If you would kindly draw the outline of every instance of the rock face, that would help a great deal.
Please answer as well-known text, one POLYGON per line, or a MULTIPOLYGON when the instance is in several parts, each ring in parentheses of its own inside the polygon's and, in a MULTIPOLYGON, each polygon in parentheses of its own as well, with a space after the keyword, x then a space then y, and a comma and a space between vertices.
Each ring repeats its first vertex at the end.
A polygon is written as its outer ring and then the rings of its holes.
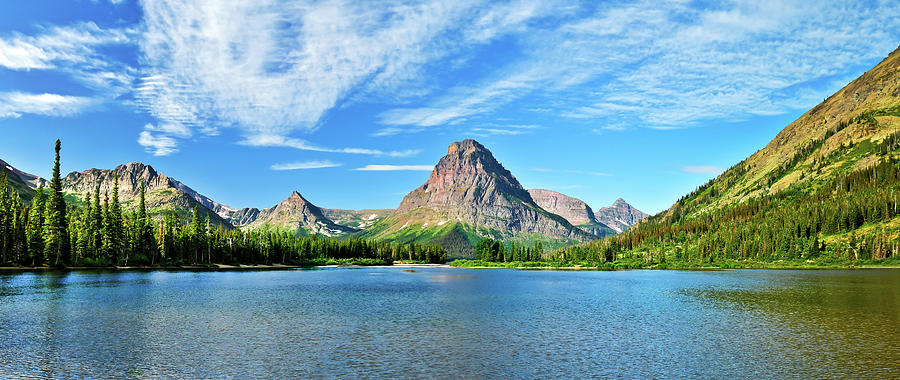
POLYGON ((617 231, 602 223, 598 222, 591 207, 581 200, 555 191, 542 189, 528 189, 529 193, 537 204, 546 211, 562 216, 573 225, 583 230, 599 237, 615 234, 617 231))
POLYGON ((275 227, 306 234, 318 234, 331 237, 355 232, 356 229, 337 224, 323 214, 322 210, 307 200, 295 190, 289 197, 274 207, 261 210, 253 208, 237 210, 233 215, 231 219, 236 225, 250 229, 265 227, 275 227))
POLYGON ((651 216, 633 207, 620 197, 611 206, 603 207, 594 214, 598 222, 607 225, 618 233, 623 231, 634 225, 641 220, 651 216))
POLYGON ((562 194, 554 191, 542 189, 529 189, 528 191, 532 198, 539 206, 545 210, 561 216, 574 225, 578 225, 588 223, 595 221, 592 209, 584 202, 579 199, 562 194))
POLYGON ((64 192, 70 193, 80 198, 93 193, 95 186, 100 185, 101 198, 105 194, 111 193, 116 175, 118 174, 119 196, 125 209, 136 208, 142 182, 145 186, 147 207, 151 210, 157 210, 190 211, 195 205, 200 206, 201 214, 208 214, 213 224, 222 224, 229 228, 233 226, 222 217, 236 210, 215 202, 180 182, 156 171, 153 167, 137 162, 133 162, 128 164, 120 165, 113 169, 91 169, 80 172, 72 172, 62 179, 64 192))
POLYGON ((446 155, 439 160, 426 183, 407 195, 396 210, 384 221, 373 227, 379 232, 376 238, 402 233, 408 238, 433 233, 426 228, 458 224, 472 228, 480 234, 488 233, 497 238, 510 237, 522 234, 535 234, 557 239, 567 239, 577 241, 589 241, 594 237, 573 226, 565 218, 542 209, 511 173, 498 162, 489 150, 476 141, 469 139, 450 144, 446 155))

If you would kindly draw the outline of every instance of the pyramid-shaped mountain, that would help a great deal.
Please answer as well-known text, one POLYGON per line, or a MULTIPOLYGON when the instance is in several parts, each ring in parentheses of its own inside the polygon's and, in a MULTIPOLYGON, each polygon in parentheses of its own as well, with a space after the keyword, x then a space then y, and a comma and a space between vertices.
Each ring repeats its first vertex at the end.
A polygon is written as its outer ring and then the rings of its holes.
POLYGON ((600 209, 594 214, 596 220, 601 223, 610 227, 618 233, 622 232, 636 224, 641 220, 651 216, 634 207, 621 198, 618 198, 611 206, 607 206, 600 209))
POLYGON ((238 210, 231 214, 231 222, 235 225, 246 229, 267 228, 277 228, 305 235, 317 234, 331 237, 356 232, 355 229, 338 224, 326 217, 321 209, 307 200, 299 192, 294 191, 290 196, 272 208, 263 209, 247 208, 238 210))
POLYGON ((504 240, 513 240, 524 243, 537 239, 551 244, 556 243, 592 240, 594 236, 575 227, 563 217, 547 211, 540 207, 512 174, 497 161, 489 150, 475 140, 468 139, 450 144, 446 155, 439 160, 426 183, 408 194, 392 214, 363 233, 367 237, 404 241, 437 242, 455 254, 465 255, 482 235, 504 240))

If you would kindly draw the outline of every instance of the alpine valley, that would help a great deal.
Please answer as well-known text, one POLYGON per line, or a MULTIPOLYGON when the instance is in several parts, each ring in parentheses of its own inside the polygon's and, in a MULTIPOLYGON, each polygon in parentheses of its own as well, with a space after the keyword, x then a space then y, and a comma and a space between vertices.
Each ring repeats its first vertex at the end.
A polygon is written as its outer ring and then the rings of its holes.
MULTIPOLYGON (((24 172, 2 161, 2 176, 11 189, 1 193, 3 257, 27 258, 24 235, 32 234, 43 257, 67 264, 65 244, 81 244, 101 252, 128 252, 120 246, 106 247, 112 239, 147 246, 146 252, 162 251, 171 232, 192 256, 178 256, 192 262, 203 262, 201 240, 210 238, 213 225, 219 227, 218 244, 232 248, 236 239, 251 246, 252 256, 238 250, 228 255, 243 255, 245 261, 303 261, 313 257, 329 259, 359 257, 376 259, 439 262, 445 257, 477 259, 455 265, 642 267, 740 267, 896 265, 900 242, 900 56, 896 49, 887 58, 787 126, 766 146, 687 195, 663 212, 651 217, 621 199, 595 210, 583 201, 549 189, 526 189, 485 146, 471 138, 451 143, 425 183, 407 194, 396 209, 349 210, 322 208, 290 188, 284 201, 265 209, 232 207, 215 201, 150 166, 135 162, 108 169, 91 169, 62 176, 58 173, 60 143, 51 181, 24 172), (69 220, 93 232, 66 243, 66 209, 85 216, 91 207, 96 217, 69 220), (138 234, 150 235, 150 217, 160 222, 157 245, 138 240, 138 234), (47 198, 45 209, 28 207, 33 197, 47 198), (123 223, 121 210, 133 212, 123 223), (122 227, 135 228, 131 233, 119 233, 122 227), (282 253, 281 260, 272 260, 275 251, 282 253), (111 229, 116 236, 100 238, 111 229)), ((213 264, 211 243, 206 248, 206 264, 213 264)), ((119 255, 110 262, 120 264, 119 255)))
MULTIPOLYGON (((142 186, 148 214, 156 220, 172 214, 182 223, 189 223, 194 209, 212 225, 228 229, 280 231, 299 236, 316 236, 340 239, 364 239, 406 244, 413 243, 441 245, 452 257, 472 258, 477 242, 485 237, 528 247, 538 242, 550 249, 594 240, 623 231, 648 216, 620 199, 595 213, 581 200, 548 190, 523 188, 516 178, 497 161, 486 147, 472 139, 451 143, 446 156, 440 159, 427 182, 404 197, 397 209, 344 210, 320 208, 295 191, 278 204, 266 209, 232 207, 215 201, 148 165, 137 162, 120 165, 112 169, 92 169, 70 173, 61 179, 63 193, 70 207, 80 207, 91 202, 95 194, 101 199, 108 199, 115 186, 124 211, 137 210, 142 186)), ((50 181, 19 170, 0 160, 10 186, 21 200, 29 203, 38 187, 48 188, 50 181)))

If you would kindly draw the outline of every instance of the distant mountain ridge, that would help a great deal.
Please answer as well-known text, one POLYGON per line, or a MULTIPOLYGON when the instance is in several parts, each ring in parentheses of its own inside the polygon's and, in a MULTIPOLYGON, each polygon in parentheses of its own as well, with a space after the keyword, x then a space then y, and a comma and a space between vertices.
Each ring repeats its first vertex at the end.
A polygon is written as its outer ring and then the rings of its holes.
POLYGON ((0 160, 0 170, 7 175, 7 184, 18 194, 19 198, 29 203, 33 197, 35 188, 42 183, 46 188, 47 184, 47 181, 39 177, 22 171, 10 165, 4 161, 0 160))
POLYGON ((63 191, 73 195, 78 199, 83 199, 86 195, 94 193, 95 187, 99 184, 101 197, 111 192, 118 174, 119 196, 125 209, 132 209, 137 207, 137 201, 140 191, 141 183, 145 185, 147 206, 152 215, 158 215, 162 213, 174 211, 183 219, 187 218, 194 206, 199 206, 201 210, 201 215, 208 215, 212 223, 232 227, 219 212, 230 209, 213 201, 180 182, 157 171, 151 166, 138 162, 133 162, 126 164, 120 165, 112 169, 98 169, 94 168, 79 172, 71 172, 62 179, 63 191))
MULTIPOLYGON (((471 138, 449 145, 447 155, 440 160, 424 185, 408 194, 397 209, 344 210, 319 208, 296 191, 271 208, 235 208, 215 201, 148 165, 138 162, 119 165, 112 169, 91 169, 69 173, 63 179, 63 189, 70 201, 78 204, 99 185, 101 198, 111 193, 115 178, 118 178, 120 200, 125 210, 136 209, 141 183, 146 187, 146 200, 151 216, 157 217, 173 211, 183 221, 190 218, 191 209, 197 207, 215 224, 245 229, 274 228, 301 234, 314 234, 331 237, 355 236, 405 242, 409 241, 438 243, 455 252, 469 252, 483 235, 528 245, 537 240, 544 241, 549 247, 591 240, 615 233, 614 229, 599 222, 589 206, 577 199, 549 190, 525 190, 514 176, 497 161, 489 150, 471 138)), ((44 179, 21 171, 0 160, 12 185, 27 202, 33 194, 35 186, 48 183, 44 179)))
POLYGON ((49 187, 49 181, 38 176, 24 172, 12 166, 0 158, 0 166, 8 172, 8 181, 14 181, 25 185, 30 188, 36 188, 42 185, 45 187, 49 187))
POLYGON ((621 231, 614 228, 608 225, 598 221, 591 207, 581 200, 555 191, 543 189, 529 189, 528 191, 537 204, 544 209, 550 212, 561 216, 567 220, 573 225, 581 229, 598 237, 602 237, 614 234, 621 231))

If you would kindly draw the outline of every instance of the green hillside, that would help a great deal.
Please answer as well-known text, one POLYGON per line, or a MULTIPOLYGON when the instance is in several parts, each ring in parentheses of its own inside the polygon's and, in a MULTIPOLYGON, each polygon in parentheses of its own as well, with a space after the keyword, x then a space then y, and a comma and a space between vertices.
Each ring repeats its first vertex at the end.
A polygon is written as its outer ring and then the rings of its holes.
POLYGON ((572 239, 557 238, 534 233, 530 234, 512 234, 499 230, 482 227, 476 228, 472 226, 458 222, 427 226, 420 223, 411 223, 399 228, 390 225, 398 220, 388 218, 360 232, 356 236, 363 239, 374 239, 388 241, 395 243, 408 243, 412 242, 426 245, 435 244, 439 245, 450 253, 451 258, 475 258, 475 246, 483 237, 489 237, 508 244, 515 244, 529 247, 539 242, 546 248, 553 249, 568 246, 579 242, 572 239))
POLYGON ((900 54, 896 50, 878 65, 818 105, 781 131, 767 146, 681 199, 666 211, 650 218, 622 234, 603 240, 557 250, 547 256, 548 260, 561 262, 582 261, 597 263, 615 262, 629 266, 733 266, 737 267, 772 266, 891 264, 900 247, 900 220, 897 209, 900 199, 900 54))

